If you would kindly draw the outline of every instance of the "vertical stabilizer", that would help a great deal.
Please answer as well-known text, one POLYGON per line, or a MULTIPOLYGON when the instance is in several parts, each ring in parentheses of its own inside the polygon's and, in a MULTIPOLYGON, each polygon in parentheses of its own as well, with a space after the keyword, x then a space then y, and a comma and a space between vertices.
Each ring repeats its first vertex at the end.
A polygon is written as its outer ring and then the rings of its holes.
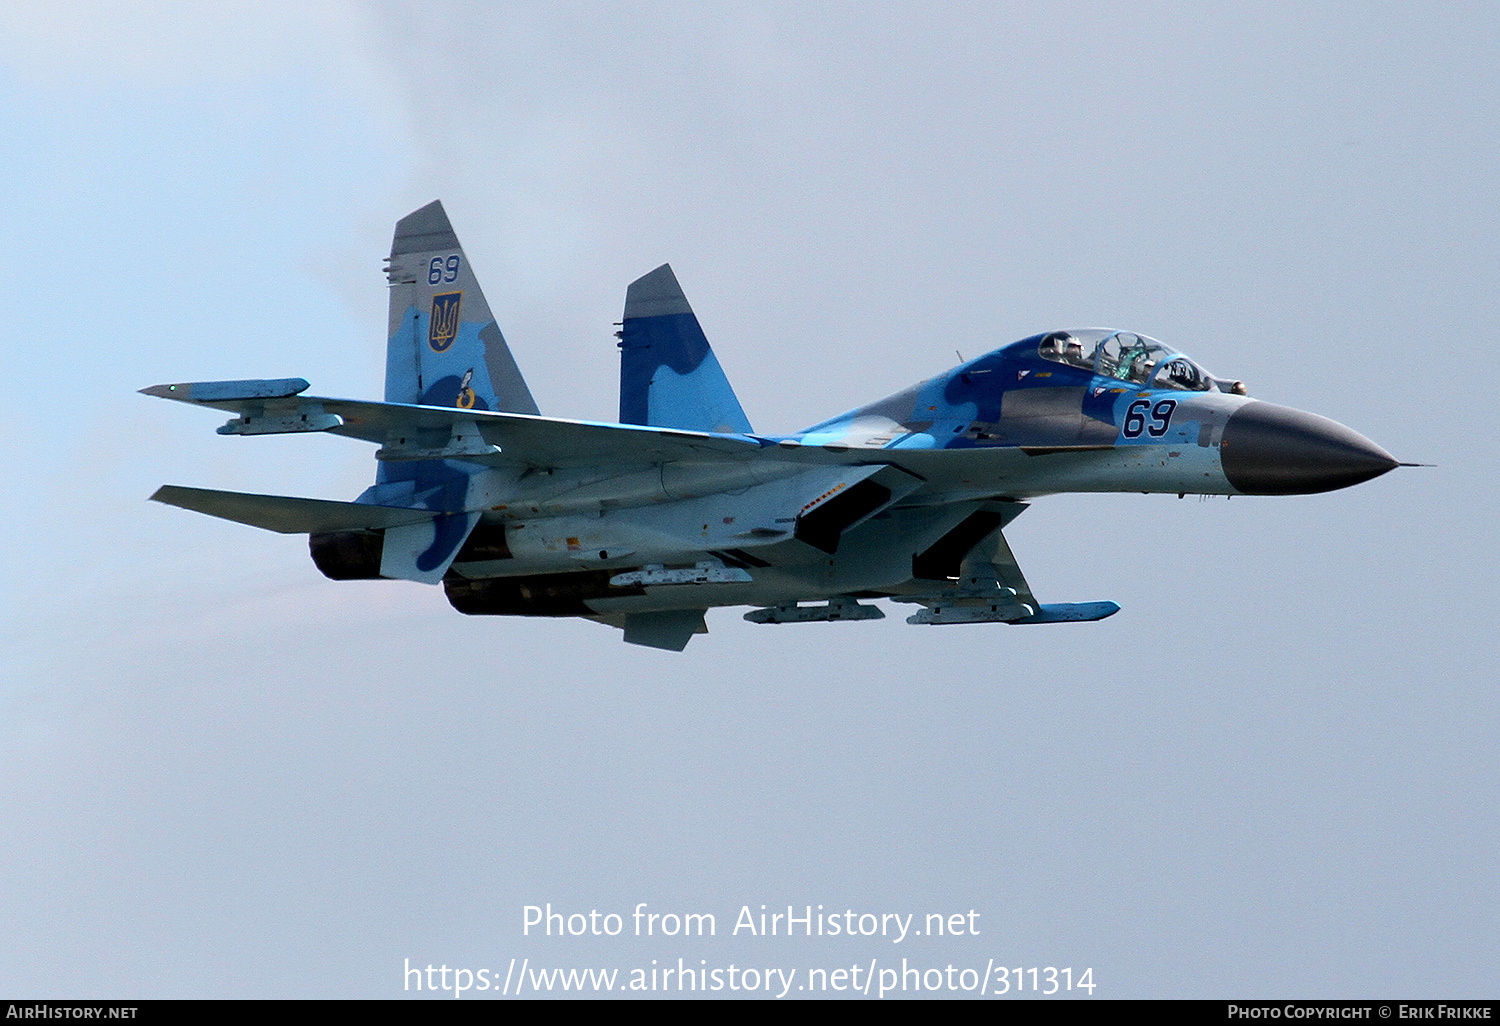
POLYGON ((387 272, 390 285, 389 329, 385 400, 394 402, 532 414, 540 413, 492 314, 440 201, 435 201, 397 221, 387 272))
POLYGON ((750 425, 670 266, 665 264, 628 286, 621 334, 620 422, 720 433, 751 433, 750 425))

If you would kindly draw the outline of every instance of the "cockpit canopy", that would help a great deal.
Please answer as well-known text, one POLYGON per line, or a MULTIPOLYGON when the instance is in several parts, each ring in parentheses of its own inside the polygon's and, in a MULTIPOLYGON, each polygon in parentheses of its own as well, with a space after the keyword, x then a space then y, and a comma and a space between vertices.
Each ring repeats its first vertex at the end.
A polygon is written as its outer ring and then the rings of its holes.
POLYGON ((1188 391, 1244 391, 1240 383, 1217 380, 1186 356, 1149 337, 1131 332, 1106 329, 1079 329, 1049 333, 1039 342, 1038 353, 1041 357, 1147 388, 1174 389, 1188 391))

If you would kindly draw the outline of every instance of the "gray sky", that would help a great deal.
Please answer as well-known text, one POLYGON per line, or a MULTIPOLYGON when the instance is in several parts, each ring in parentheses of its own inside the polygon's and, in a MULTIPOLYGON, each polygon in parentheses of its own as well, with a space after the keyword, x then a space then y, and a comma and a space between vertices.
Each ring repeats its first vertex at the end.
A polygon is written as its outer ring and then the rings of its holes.
POLYGON ((8 316, 4 559, 0 563, 0 994, 64 996, 400 996, 403 960, 502 970, 512 956, 558 967, 693 962, 835 967, 857 961, 1093 967, 1098 996, 1495 996, 1497 969, 1496 442, 1489 374, 1496 310, 1497 14, 1493 4, 1089 5, 253 4, 71 4, 0 12, 0 218, 8 316), (1333 416, 1407 460, 1436 463, 1326 496, 1202 501, 1158 496, 1065 496, 1040 501, 1007 534, 1043 601, 1117 599, 1124 611, 1094 626, 919 628, 901 622, 759 627, 723 610, 681 656, 623 646, 615 632, 585 622, 463 618, 432 588, 393 582, 330 583, 291 539, 145 502, 161 482, 350 499, 373 475, 370 447, 338 438, 219 438, 214 416, 134 394, 157 381, 302 375, 322 394, 379 397, 386 306, 380 265, 395 218, 442 197, 544 414, 610 419, 618 385, 613 332, 627 281, 670 259, 758 430, 793 430, 1041 329, 1104 323, 1161 337, 1264 399, 1333 416), (725 937, 742 904, 919 914, 979 910, 980 937, 905 942, 725 937), (713 911, 721 936, 694 942, 521 937, 521 907, 548 902, 561 909, 713 911))

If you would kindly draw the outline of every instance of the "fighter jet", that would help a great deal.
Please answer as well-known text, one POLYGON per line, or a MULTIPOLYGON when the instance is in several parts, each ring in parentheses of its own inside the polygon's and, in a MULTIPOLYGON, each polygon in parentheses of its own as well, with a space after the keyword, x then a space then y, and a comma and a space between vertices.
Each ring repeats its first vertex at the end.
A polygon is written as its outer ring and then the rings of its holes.
POLYGON ((581 617, 621 629, 627 643, 681 652, 713 607, 752 606, 743 618, 757 624, 880 619, 879 598, 918 606, 907 624, 1042 624, 1103 619, 1120 609, 1114 602, 1040 603, 1005 541, 1005 527, 1037 498, 1066 491, 1278 496, 1322 492, 1369 480, 1399 465, 1389 453, 1354 431, 1320 416, 1249 398, 1242 383, 1210 374, 1187 355, 1142 334, 1101 328, 1042 332, 962 363, 945 373, 787 436, 755 433, 669 265, 663 265, 628 286, 620 332, 619 423, 542 417, 439 201, 399 220, 386 268, 390 297, 384 402, 320 397, 301 378, 165 384, 142 392, 232 413, 218 433, 232 436, 323 431, 377 444, 375 482, 351 502, 164 486, 153 500, 276 532, 307 535, 313 563, 330 579, 401 579, 441 586, 454 609, 469 615, 581 617))

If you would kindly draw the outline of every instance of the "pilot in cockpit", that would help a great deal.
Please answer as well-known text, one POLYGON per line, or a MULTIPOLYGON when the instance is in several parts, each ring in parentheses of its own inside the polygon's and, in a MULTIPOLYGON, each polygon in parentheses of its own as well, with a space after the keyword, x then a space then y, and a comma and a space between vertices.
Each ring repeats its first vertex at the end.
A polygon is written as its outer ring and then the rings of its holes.
POLYGON ((1090 368, 1093 362, 1085 356, 1081 342, 1069 332, 1059 331, 1049 335, 1042 341, 1039 354, 1046 358, 1060 361, 1079 368, 1090 368))
POLYGON ((1141 382, 1145 379, 1154 364, 1145 362, 1149 353, 1146 345, 1138 340, 1135 344, 1131 346, 1121 355, 1116 376, 1125 380, 1141 382))
POLYGON ((1088 365, 1083 353, 1083 348, 1078 339, 1070 335, 1066 335, 1061 356, 1065 362, 1078 367, 1083 367, 1088 365))

